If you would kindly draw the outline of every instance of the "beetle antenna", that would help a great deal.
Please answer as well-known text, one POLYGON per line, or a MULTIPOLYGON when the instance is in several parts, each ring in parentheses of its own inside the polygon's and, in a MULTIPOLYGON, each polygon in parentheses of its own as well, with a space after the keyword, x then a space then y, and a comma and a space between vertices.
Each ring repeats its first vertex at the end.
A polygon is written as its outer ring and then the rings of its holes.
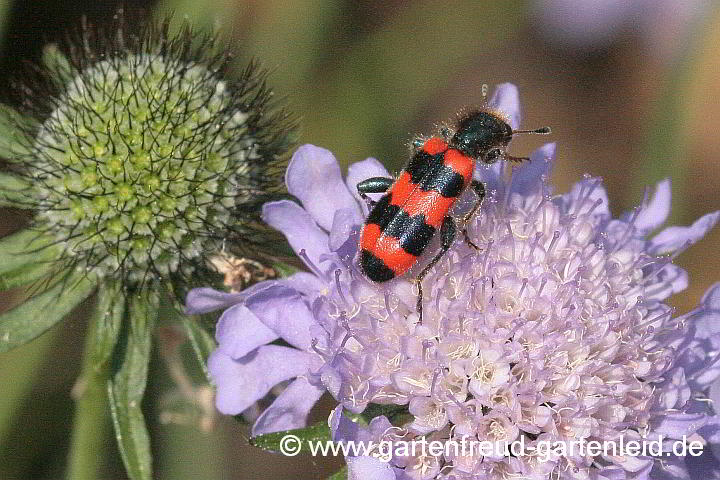
POLYGON ((545 127, 544 127, 532 130, 514 130, 512 131, 512 135, 519 134, 543 134, 543 135, 552 133, 551 132, 551 128, 547 126, 545 127))
POLYGON ((521 163, 530 160, 529 157, 519 157, 507 155, 503 157, 506 161, 521 163))

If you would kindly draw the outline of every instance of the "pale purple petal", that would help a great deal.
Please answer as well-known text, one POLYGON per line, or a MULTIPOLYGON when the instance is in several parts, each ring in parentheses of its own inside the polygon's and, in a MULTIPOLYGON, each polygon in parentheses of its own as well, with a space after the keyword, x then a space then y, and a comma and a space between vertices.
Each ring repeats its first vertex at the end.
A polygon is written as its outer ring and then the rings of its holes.
POLYGON ((627 472, 623 469, 619 467, 613 466, 599 469, 597 475, 598 480, 627 480, 627 472))
POLYGON ((674 226, 666 228, 651 239, 651 252, 654 254, 663 254, 673 252, 684 247, 688 244, 692 244, 704 237, 706 233, 712 229, 720 218, 720 210, 703 216, 688 227, 682 227, 674 226))
POLYGON ((296 272, 288 277, 275 280, 270 280, 257 283, 239 292, 232 293, 221 291, 206 287, 193 289, 188 293, 186 300, 185 313, 189 315, 202 314, 222 309, 226 309, 232 306, 242 302, 251 295, 272 285, 281 284, 287 285, 305 294, 310 294, 324 289, 324 283, 314 275, 306 272, 296 272))
POLYGON ((289 192, 301 201, 305 209, 319 225, 327 231, 331 228, 335 210, 344 208, 353 209, 360 215, 359 207, 357 203, 343 181, 339 165, 331 152, 322 148, 307 144, 297 149, 290 162, 287 169, 285 179, 289 192))
POLYGON ((329 418, 330 427, 332 440, 336 442, 351 441, 355 441, 359 439, 359 434, 361 427, 342 413, 344 409, 342 405, 338 405, 332 412, 329 418))
POLYGON ((671 200, 671 183, 669 179, 665 179, 657 184, 655 191, 650 201, 640 211, 634 223, 635 227, 644 232, 649 232, 661 226, 667 219, 670 212, 671 200))
POLYGON ((714 405, 715 413, 719 413, 717 412, 720 411, 720 382, 716 382, 710 387, 709 392, 709 397, 713 405, 714 405))
POLYGON ((714 310, 720 310, 720 282, 719 282, 712 285, 706 292, 703 296, 701 302, 706 308, 714 310))
POLYGON ((694 479, 711 480, 720 480, 720 463, 713 453, 712 449, 707 446, 703 450, 702 455, 698 456, 688 455, 685 457, 685 461, 690 477, 694 479))
MULTIPOLYGON (((357 191, 357 184, 369 178, 378 177, 391 178, 392 176, 383 165, 383 164, 374 158, 368 158, 362 161, 353 163, 349 166, 346 180, 347 186, 350 191, 356 200, 362 204, 366 203, 361 198, 357 191)), ((376 200, 384 194, 369 194, 369 198, 376 200)))
POLYGON ((588 177, 574 184, 570 193, 560 197, 555 201, 560 201, 575 204, 577 205, 579 199, 583 201, 582 207, 576 205, 574 208, 583 212, 588 211, 592 208, 592 216, 604 220, 610 218, 611 214, 610 212, 608 195, 602 183, 602 179, 597 177, 588 177))
POLYGON ((281 285, 275 285, 259 292, 248 298, 245 304, 257 317, 261 321, 283 339, 293 346, 305 350, 310 350, 312 338, 311 327, 316 324, 312 314, 299 292, 289 287, 281 285))
POLYGON ((708 338, 720 333, 720 283, 716 283, 707 290, 700 303, 700 307, 692 313, 693 322, 697 329, 700 338, 708 338))
POLYGON ((661 407, 667 410, 684 406, 689 399, 691 394, 691 390, 685 378, 685 372, 683 368, 675 368, 665 374, 666 382, 657 388, 660 394, 658 397, 661 407))
POLYGON ((556 143, 548 143, 537 149, 531 154, 529 162, 514 168, 511 185, 511 192, 525 195, 529 195, 538 191, 538 186, 541 181, 542 176, 549 177, 555 156, 556 143))
POLYGON ((268 393, 272 387, 283 381, 307 374, 309 370, 312 358, 311 354, 291 348, 272 345, 267 345, 257 349, 250 354, 238 360, 234 360, 227 355, 217 350, 212 353, 208 360, 208 368, 217 391, 216 398, 216 406, 221 413, 234 415, 241 413, 268 393))
POLYGON ((514 129, 519 129, 521 122, 521 110, 518 87, 511 83, 505 83, 497 85, 488 103, 490 107, 498 110, 509 117, 511 127, 514 129))
POLYGON ((698 332, 698 336, 701 338, 708 338, 712 336, 720 334, 720 311, 712 310, 708 310, 706 311, 700 311, 693 316, 694 320, 693 320, 698 332))
POLYGON ((697 328, 698 338, 710 338, 720 333, 720 283, 716 283, 708 289, 700 302, 700 306, 689 314, 693 320, 693 324, 697 328))
POLYGON ((348 457, 346 461, 348 466, 348 480, 396 480, 395 474, 389 464, 374 457, 362 456, 357 457, 348 457))
MULTIPOLYGON (((694 363, 685 367, 690 375, 689 384, 696 390, 703 390, 712 385, 720 378, 720 358, 714 353, 709 359, 708 351, 717 351, 717 349, 709 346, 705 343, 704 348, 689 350, 695 354, 693 359, 683 351, 683 356, 680 360, 686 360, 694 363)), ((720 336, 714 335, 715 344, 720 343, 720 336)))
MULTIPOLYGON (((507 116, 513 129, 518 129, 521 121, 521 111, 518 88, 513 84, 509 83, 504 83, 497 86, 488 102, 488 106, 499 111, 507 116)), ((501 161, 488 166, 478 161, 474 175, 475 178, 485 183, 489 193, 497 191, 499 195, 503 195, 505 187, 504 174, 507 163, 501 161)))
POLYGON ((489 165, 485 164, 482 162, 477 162, 474 174, 474 178, 484 183, 487 191, 488 195, 492 195, 494 190, 495 191, 501 194, 505 187, 505 184, 503 172, 506 167, 507 163, 502 161, 489 165))
POLYGON ((714 415, 707 419, 706 423, 698 432, 702 435, 703 439, 710 443, 715 444, 720 448, 720 416, 714 415))
MULTIPOLYGON (((342 379, 336 369, 330 367, 326 364, 320 368, 316 375, 322 384, 331 395, 336 398, 340 395, 340 391, 342 384, 342 379)), ((342 408, 342 405, 338 406, 342 408)))
POLYGON ((325 283, 315 275, 307 272, 297 272, 284 279, 279 280, 278 283, 281 283, 290 287, 305 295, 313 295, 325 288, 325 283))
POLYGON ((233 359, 238 359, 246 355, 256 348, 269 343, 278 338, 277 334, 266 326, 244 305, 238 304, 226 310, 219 319, 216 328, 215 337, 218 343, 218 350, 233 359))
POLYGON ((658 418, 653 429, 654 433, 664 435, 669 438, 681 439, 683 435, 690 436, 705 424, 706 419, 706 415, 701 413, 669 413, 658 418))
POLYGON ((684 457, 678 457, 673 455, 668 457, 663 457, 663 462, 653 462, 653 467, 648 478, 652 480, 692 480, 688 472, 684 457))
POLYGON ((227 308, 240 302, 246 297, 246 293, 229 293, 216 290, 209 288, 195 288, 188 293, 186 300, 185 313, 189 315, 201 314, 210 312, 221 309, 227 308))
POLYGON ((252 431, 253 436, 274 432, 306 427, 308 414, 314 405, 324 393, 324 389, 311 385, 306 378, 301 377, 294 380, 259 417, 253 426, 252 431))
POLYGON ((264 204, 262 215, 264 221, 284 234, 294 251, 298 253, 303 249, 316 268, 321 268, 321 256, 330 253, 328 246, 328 234, 319 228, 311 216, 300 205, 288 200, 281 200, 264 204))
MULTIPOLYGON (((355 233, 359 233, 360 228, 363 223, 363 218, 359 216, 356 209, 340 209, 335 212, 332 226, 329 237, 329 247, 331 251, 335 252, 341 248, 347 241, 351 234, 355 233)), ((357 242, 355 242, 355 250, 357 247, 357 242)))
POLYGON ((687 271, 673 264, 668 264, 661 268, 656 277, 655 286, 646 293, 646 298, 650 299, 663 300, 674 294, 682 291, 686 289, 689 283, 689 277, 687 271))

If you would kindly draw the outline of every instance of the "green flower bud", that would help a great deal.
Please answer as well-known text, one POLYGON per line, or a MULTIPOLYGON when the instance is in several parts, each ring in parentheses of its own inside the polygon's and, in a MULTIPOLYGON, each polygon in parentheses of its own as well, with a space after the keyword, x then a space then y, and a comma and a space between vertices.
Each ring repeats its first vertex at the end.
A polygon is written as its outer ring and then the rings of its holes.
POLYGON ((263 246, 267 243, 254 236, 258 206, 282 188, 283 159, 292 129, 284 113, 274 114, 266 103, 270 95, 255 65, 250 65, 237 81, 229 81, 221 75, 230 58, 228 53, 213 54, 206 51, 217 39, 210 39, 198 47, 189 28, 171 39, 167 27, 150 28, 122 39, 113 37, 109 44, 90 51, 88 44, 97 47, 97 38, 73 50, 69 71, 49 72, 59 90, 37 105, 38 126, 27 133, 24 173, 32 181, 34 190, 29 196, 36 210, 35 225, 66 245, 64 259, 76 267, 101 277, 121 275, 123 280, 132 282, 167 276, 184 277, 207 263, 207 259, 230 243, 263 246))

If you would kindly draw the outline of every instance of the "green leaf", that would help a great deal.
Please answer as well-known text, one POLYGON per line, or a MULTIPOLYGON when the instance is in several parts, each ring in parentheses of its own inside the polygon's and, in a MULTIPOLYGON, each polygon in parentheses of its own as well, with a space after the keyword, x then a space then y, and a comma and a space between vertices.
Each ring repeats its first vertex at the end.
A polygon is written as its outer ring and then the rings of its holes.
POLYGON ((153 328, 158 309, 157 300, 145 293, 133 296, 129 301, 129 321, 124 322, 114 353, 111 378, 108 382, 108 392, 112 418, 119 449, 129 477, 133 480, 152 480, 152 464, 149 437, 141 406, 146 386, 153 328))
POLYGON ((95 371, 99 371, 107 367, 117 342, 121 327, 126 304, 123 291, 120 282, 108 281, 100 286, 93 317, 90 320, 94 338, 92 345, 88 345, 89 361, 95 371))
POLYGON ((346 480, 347 478, 348 470, 348 466, 344 466, 338 471, 330 476, 327 480, 346 480))
POLYGON ((28 209, 28 191, 32 188, 28 182, 21 178, 6 172, 0 172, 0 206, 9 207, 14 207, 24 209, 28 209))
POLYGON ((20 156, 25 155, 29 152, 26 147, 26 135, 25 130, 33 128, 35 122, 31 119, 25 117, 9 106, 4 104, 0 104, 0 157, 12 161, 16 160, 20 156))
POLYGON ((95 286, 94 282, 86 277, 75 277, 71 276, 65 279, 58 280, 53 286, 44 292, 32 297, 13 309, 0 315, 0 353, 7 351, 24 344, 39 336, 54 325, 77 306, 83 300, 89 296, 95 286))
POLYGON ((40 262, 32 262, 13 270, 0 274, 0 292, 8 290, 13 288, 30 285, 47 276, 54 268, 53 262, 38 263, 40 262))
POLYGON ((50 273, 55 266, 54 260, 58 258, 61 252, 61 246, 50 245, 52 238, 31 230, 23 230, 0 239, 0 291, 31 284, 50 273))
POLYGON ((210 354, 217 346, 211 334, 203 328, 197 318, 188 317, 187 315, 182 315, 181 318, 190 342, 197 359, 206 378, 211 381, 207 365, 207 360, 210 354))
POLYGON ((60 251, 59 247, 54 248, 50 245, 54 239, 49 236, 33 230, 25 229, 0 239, 0 274, 18 269, 30 262, 38 262, 56 259, 60 251))
POLYGON ((53 79, 57 84, 61 88, 70 83, 74 78, 73 69, 69 60, 60 50, 56 44, 50 44, 44 47, 42 58, 43 63, 51 74, 53 79))
POLYGON ((301 446, 300 451, 310 452, 309 445, 312 443, 331 440, 331 433, 327 421, 322 421, 305 428, 271 433, 257 436, 250 438, 250 444, 263 450, 276 451, 281 451, 281 445, 284 438, 289 435, 297 437, 301 442, 301 446))

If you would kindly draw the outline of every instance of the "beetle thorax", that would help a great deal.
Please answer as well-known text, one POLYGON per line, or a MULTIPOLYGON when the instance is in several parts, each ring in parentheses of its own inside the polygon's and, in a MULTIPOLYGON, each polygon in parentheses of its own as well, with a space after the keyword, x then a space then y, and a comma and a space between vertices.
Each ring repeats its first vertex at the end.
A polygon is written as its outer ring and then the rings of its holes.
POLYGON ((495 148, 507 146, 511 139, 512 135, 512 128, 506 122, 496 115, 490 112, 484 111, 474 112, 462 118, 459 122, 455 133, 450 142, 450 146, 473 158, 477 158, 495 148))

